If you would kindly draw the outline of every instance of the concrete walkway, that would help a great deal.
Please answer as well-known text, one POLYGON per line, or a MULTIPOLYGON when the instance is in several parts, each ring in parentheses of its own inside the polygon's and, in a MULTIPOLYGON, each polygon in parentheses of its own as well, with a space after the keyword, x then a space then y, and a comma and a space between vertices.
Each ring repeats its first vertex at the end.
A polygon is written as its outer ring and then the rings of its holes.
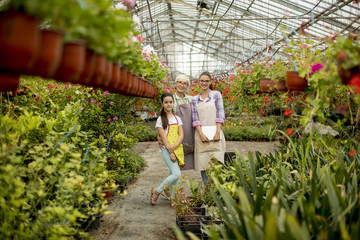
MULTIPOLYGON (((175 225, 175 219, 176 217, 175 210, 170 207, 170 202, 164 198, 160 197, 156 206, 150 205, 150 189, 161 184, 161 183, 167 176, 169 171, 162 158, 157 142, 142 142, 137 144, 134 150, 146 160, 148 165, 139 176, 135 183, 129 186, 126 196, 114 196, 111 201, 107 210, 112 213, 102 217, 100 228, 89 233, 96 240, 108 239, 115 240, 138 240, 142 239, 151 240, 171 240, 176 239, 172 230, 175 225)), ((280 148, 280 142, 235 142, 227 141, 227 151, 238 151, 242 154, 247 154, 248 151, 254 152, 256 150, 265 153, 272 152, 276 149, 280 148)), ((181 172, 190 179, 195 179, 198 181, 201 179, 200 174, 191 170, 181 172)))

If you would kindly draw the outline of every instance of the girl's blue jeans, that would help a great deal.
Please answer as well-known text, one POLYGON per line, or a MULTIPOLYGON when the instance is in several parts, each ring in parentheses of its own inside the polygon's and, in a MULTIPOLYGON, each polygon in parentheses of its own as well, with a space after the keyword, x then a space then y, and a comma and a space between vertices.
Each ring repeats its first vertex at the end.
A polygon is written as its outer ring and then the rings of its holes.
POLYGON ((174 196, 174 186, 176 186, 179 180, 180 175, 181 177, 181 172, 177 161, 175 162, 171 161, 170 155, 166 148, 161 152, 163 157, 163 158, 168 167, 170 171, 170 175, 165 179, 157 189, 157 190, 160 194, 167 186, 171 186, 171 198, 175 197, 174 196))

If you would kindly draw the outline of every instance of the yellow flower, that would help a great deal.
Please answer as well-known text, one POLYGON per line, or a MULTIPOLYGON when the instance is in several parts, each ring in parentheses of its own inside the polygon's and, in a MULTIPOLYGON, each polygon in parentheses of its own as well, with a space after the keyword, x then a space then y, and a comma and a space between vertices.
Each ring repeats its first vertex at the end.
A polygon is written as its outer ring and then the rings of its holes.
POLYGON ((344 142, 346 145, 347 141, 347 140, 345 140, 344 142))
POLYGON ((265 135, 264 131, 262 134, 263 135, 265 135))

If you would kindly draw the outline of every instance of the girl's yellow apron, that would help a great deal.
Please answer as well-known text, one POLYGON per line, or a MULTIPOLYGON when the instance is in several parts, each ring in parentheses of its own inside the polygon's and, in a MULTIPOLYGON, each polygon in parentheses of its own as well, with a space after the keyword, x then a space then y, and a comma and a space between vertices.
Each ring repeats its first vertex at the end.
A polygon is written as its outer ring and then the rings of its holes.
MULTIPOLYGON (((169 142, 171 145, 175 144, 179 136, 178 123, 177 117, 173 114, 177 122, 176 124, 169 124, 168 127, 168 131, 167 138, 169 142)), ((185 166, 184 159, 184 155, 183 146, 181 143, 174 151, 175 154, 178 162, 178 165, 181 167, 185 166)))

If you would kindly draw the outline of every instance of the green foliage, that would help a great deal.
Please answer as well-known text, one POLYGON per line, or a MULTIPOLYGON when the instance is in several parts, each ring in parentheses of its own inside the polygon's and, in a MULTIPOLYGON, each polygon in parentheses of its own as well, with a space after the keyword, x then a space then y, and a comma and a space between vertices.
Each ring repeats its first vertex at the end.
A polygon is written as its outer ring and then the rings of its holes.
POLYGON ((224 221, 224 226, 217 226, 218 233, 222 239, 262 239, 266 238, 277 239, 285 239, 341 238, 350 239, 359 235, 359 192, 358 188, 359 162, 355 156, 348 155, 351 149, 358 151, 358 145, 353 145, 353 141, 342 141, 314 135, 314 133, 304 140, 288 138, 290 143, 274 155, 261 155, 258 151, 255 157, 249 154, 248 159, 240 156, 236 159, 234 166, 219 165, 211 168, 209 172, 219 194, 214 191, 212 195, 221 212, 221 216, 224 221))

